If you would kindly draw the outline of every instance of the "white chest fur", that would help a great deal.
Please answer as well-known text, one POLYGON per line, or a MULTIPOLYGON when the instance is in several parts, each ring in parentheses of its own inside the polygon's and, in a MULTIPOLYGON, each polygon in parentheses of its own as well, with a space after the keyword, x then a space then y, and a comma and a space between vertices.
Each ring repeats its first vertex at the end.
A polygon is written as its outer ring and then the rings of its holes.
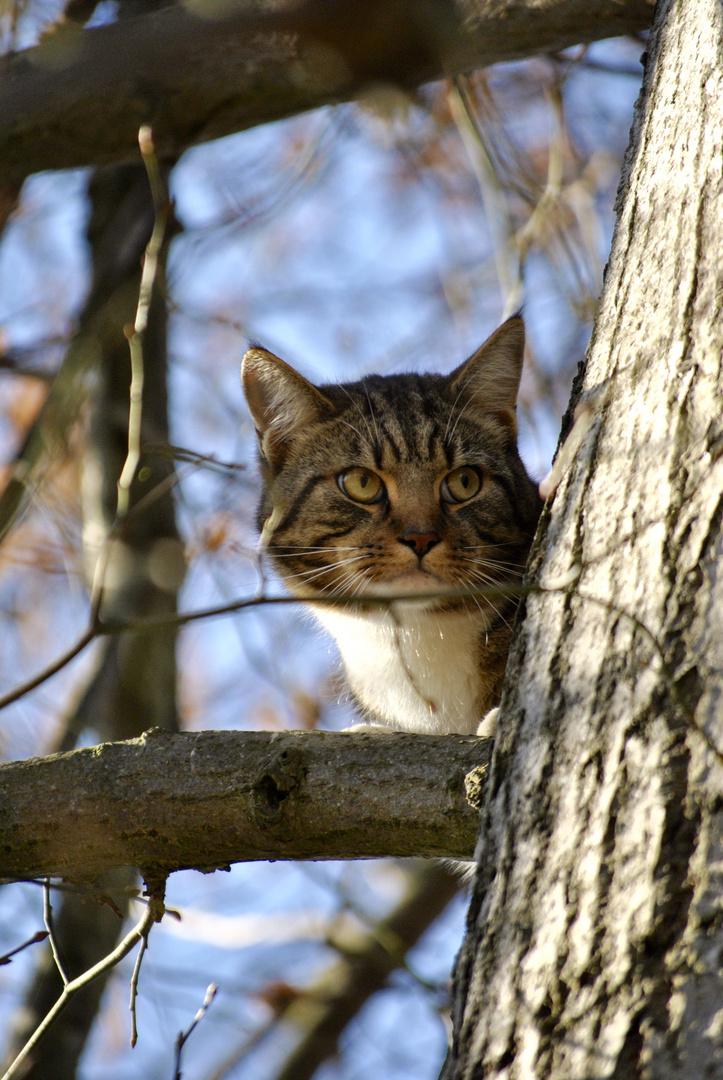
POLYGON ((479 722, 480 676, 480 649, 487 621, 482 613, 430 613, 408 604, 395 604, 396 619, 390 611, 346 612, 331 608, 314 607, 314 614, 336 640, 341 653, 350 687, 358 701, 379 719, 396 728, 426 734, 475 734, 479 722))

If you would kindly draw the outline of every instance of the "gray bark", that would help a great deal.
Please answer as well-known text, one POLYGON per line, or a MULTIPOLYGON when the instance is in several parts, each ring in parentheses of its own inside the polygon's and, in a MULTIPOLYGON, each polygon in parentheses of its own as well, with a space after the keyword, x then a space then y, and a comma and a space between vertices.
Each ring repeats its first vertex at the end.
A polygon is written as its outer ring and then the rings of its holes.
POLYGON ((193 4, 172 6, 109 26, 90 29, 60 28, 40 45, 0 60, 0 181, 19 180, 33 171, 137 160, 137 135, 140 124, 151 123, 159 153, 174 157, 192 145, 308 109, 353 98, 370 85, 389 83, 412 89, 427 81, 489 64, 646 29, 652 16, 652 0, 453 0, 370 0, 359 6, 344 0, 309 0, 271 5, 260 0, 197 0, 193 4))
POLYGON ((540 591, 530 596, 510 660, 477 852, 479 868, 466 939, 456 971, 454 1045, 443 1074, 446 1078, 690 1078, 723 1076, 722 1010, 723 886, 721 793, 723 736, 723 585, 721 577, 723 498, 722 346, 723 152, 722 8, 718 0, 662 0, 658 8, 619 198, 618 217, 599 316, 580 390, 594 411, 594 423, 555 498, 533 553, 532 576, 540 591))
POLYGON ((185 868, 208 870, 247 860, 370 858, 386 856, 472 856, 480 812, 466 800, 465 777, 474 770, 478 785, 489 759, 491 740, 459 736, 434 737, 403 734, 204 732, 172 735, 155 729, 136 740, 0 765, 0 876, 8 878, 52 875, 88 881, 104 870, 126 865, 137 866, 148 880, 185 868))

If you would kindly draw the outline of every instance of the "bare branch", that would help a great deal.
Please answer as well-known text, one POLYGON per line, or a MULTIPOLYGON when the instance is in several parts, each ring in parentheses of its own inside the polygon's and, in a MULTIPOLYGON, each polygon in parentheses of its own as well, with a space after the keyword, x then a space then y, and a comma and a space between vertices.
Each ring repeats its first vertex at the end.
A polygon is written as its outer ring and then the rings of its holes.
MULTIPOLYGON (((143 634, 171 627, 179 628, 190 623, 264 605, 274 606, 295 605, 312 602, 332 604, 336 606, 351 605, 358 607, 388 607, 396 601, 406 599, 404 595, 384 597, 337 596, 332 600, 325 596, 301 598, 292 596, 270 597, 261 592, 257 595, 208 608, 121 620, 116 618, 101 620, 98 614, 99 601, 103 590, 96 588, 88 628, 70 648, 35 676, 0 697, 0 710, 20 699, 56 674, 81 653, 94 638, 125 633, 143 634)), ((526 586, 510 583, 502 587, 467 590, 456 590, 453 594, 445 593, 447 599, 451 595, 464 599, 493 598, 497 596, 526 595, 526 586)), ((429 595, 417 594, 417 600, 438 599, 440 594, 432 591, 429 595)), ((95 578, 102 582, 104 568, 100 562, 95 578)), ((156 495, 152 490, 143 500, 145 505, 156 495)), ((168 486, 174 482, 168 478, 168 486)))
POLYGON ((0 709, 18 700, 55 675, 76 658, 97 635, 97 630, 93 627, 89 627, 78 639, 75 643, 58 658, 36 675, 7 693, 0 698, 0 709))
POLYGON ((150 925, 142 936, 139 949, 136 959, 130 983, 130 995, 129 1010, 131 1013, 131 1024, 132 1026, 130 1044, 132 1049, 136 1046, 138 1037, 136 1005, 137 1001, 137 996, 138 984, 142 962, 148 945, 148 936, 150 929, 150 925))
POLYGON ((465 778, 473 769, 485 773, 493 740, 471 736, 426 736, 395 732, 389 734, 209 732, 173 734, 154 729, 137 739, 3 765, 0 772, 0 878, 22 878, 53 875, 86 880, 114 866, 138 866, 147 881, 182 868, 209 870, 249 860, 368 858, 386 856, 445 856, 464 859, 472 856, 480 816, 465 796, 465 778))
POLYGON ((174 1075, 174 1080, 181 1080, 181 1059, 184 1046, 190 1036, 198 1024, 203 1018, 214 998, 219 987, 215 983, 211 983, 208 987, 202 1003, 188 1029, 179 1033, 175 1047, 176 1051, 174 1075))
POLYGON ((169 201, 155 152, 151 129, 144 124, 139 131, 138 142, 150 184, 154 209, 154 226, 144 256, 136 315, 133 329, 128 334, 131 364, 130 402, 128 426, 128 447, 127 456, 118 483, 117 522, 126 516, 130 503, 130 490, 141 456, 141 431, 144 376, 143 349, 143 339, 148 322, 149 314, 170 207, 169 201))
POLYGON ((20 945, 0 956, 0 966, 5 965, 11 962, 12 957, 20 953, 30 946, 43 941, 47 939, 48 935, 48 931, 39 931, 20 945))
POLYGON ((43 914, 48 938, 54 961, 65 988, 70 981, 66 973, 59 951, 53 927, 52 916, 52 909, 50 893, 50 882, 47 877, 43 884, 43 914))
POLYGON ((151 124, 160 156, 175 156, 192 145, 322 105, 351 99, 371 84, 389 83, 409 87, 481 66, 648 28, 653 6, 646 0, 552 0, 503 0, 493 5, 483 0, 369 0, 361 9, 345 0, 302 0, 271 11, 258 0, 233 3, 198 0, 192 4, 179 4, 112 25, 51 35, 40 45, 0 61, 0 156, 3 180, 15 180, 35 171, 133 160, 139 126, 151 124))
POLYGON ((53 1007, 40 1024, 0 1080, 9 1080, 18 1073, 19 1068, 56 1018, 65 1007, 72 996, 81 989, 119 963, 131 950, 137 942, 147 934, 156 918, 156 911, 153 905, 149 905, 144 911, 143 916, 117 947, 97 964, 72 981, 65 984, 63 991, 53 1007))

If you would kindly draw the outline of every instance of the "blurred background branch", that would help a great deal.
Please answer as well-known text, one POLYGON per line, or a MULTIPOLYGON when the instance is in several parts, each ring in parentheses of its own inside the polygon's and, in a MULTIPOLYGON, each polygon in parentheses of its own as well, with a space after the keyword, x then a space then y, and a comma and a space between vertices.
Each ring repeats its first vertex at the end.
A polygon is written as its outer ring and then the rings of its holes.
POLYGON ((0 60, 0 179, 15 181, 43 168, 66 168, 132 160, 138 127, 150 123, 161 155, 174 157, 195 144, 312 108, 357 97, 368 87, 385 83, 410 89, 441 77, 568 46, 647 29, 653 12, 649 0, 564 0, 542 5, 535 0, 491 5, 482 0, 367 0, 362 10, 344 0, 312 0, 272 5, 261 2, 222 3, 199 0, 191 5, 172 4, 132 20, 84 31, 68 29, 49 36, 34 49, 0 60))

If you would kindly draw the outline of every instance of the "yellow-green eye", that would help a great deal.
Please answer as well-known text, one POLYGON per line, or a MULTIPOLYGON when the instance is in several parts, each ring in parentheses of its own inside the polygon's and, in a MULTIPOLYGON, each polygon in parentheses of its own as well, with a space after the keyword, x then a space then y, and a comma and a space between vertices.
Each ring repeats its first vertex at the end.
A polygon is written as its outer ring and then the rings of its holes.
POLYGON ((444 500, 451 503, 460 503, 468 500, 477 494, 481 486, 480 475, 476 469, 468 466, 462 466, 449 473, 441 483, 441 493, 444 500))
POLYGON ((368 504, 380 501, 384 493, 384 486, 380 477, 373 472, 362 467, 354 467, 339 475, 337 481, 340 488, 349 498, 357 502, 368 504))

